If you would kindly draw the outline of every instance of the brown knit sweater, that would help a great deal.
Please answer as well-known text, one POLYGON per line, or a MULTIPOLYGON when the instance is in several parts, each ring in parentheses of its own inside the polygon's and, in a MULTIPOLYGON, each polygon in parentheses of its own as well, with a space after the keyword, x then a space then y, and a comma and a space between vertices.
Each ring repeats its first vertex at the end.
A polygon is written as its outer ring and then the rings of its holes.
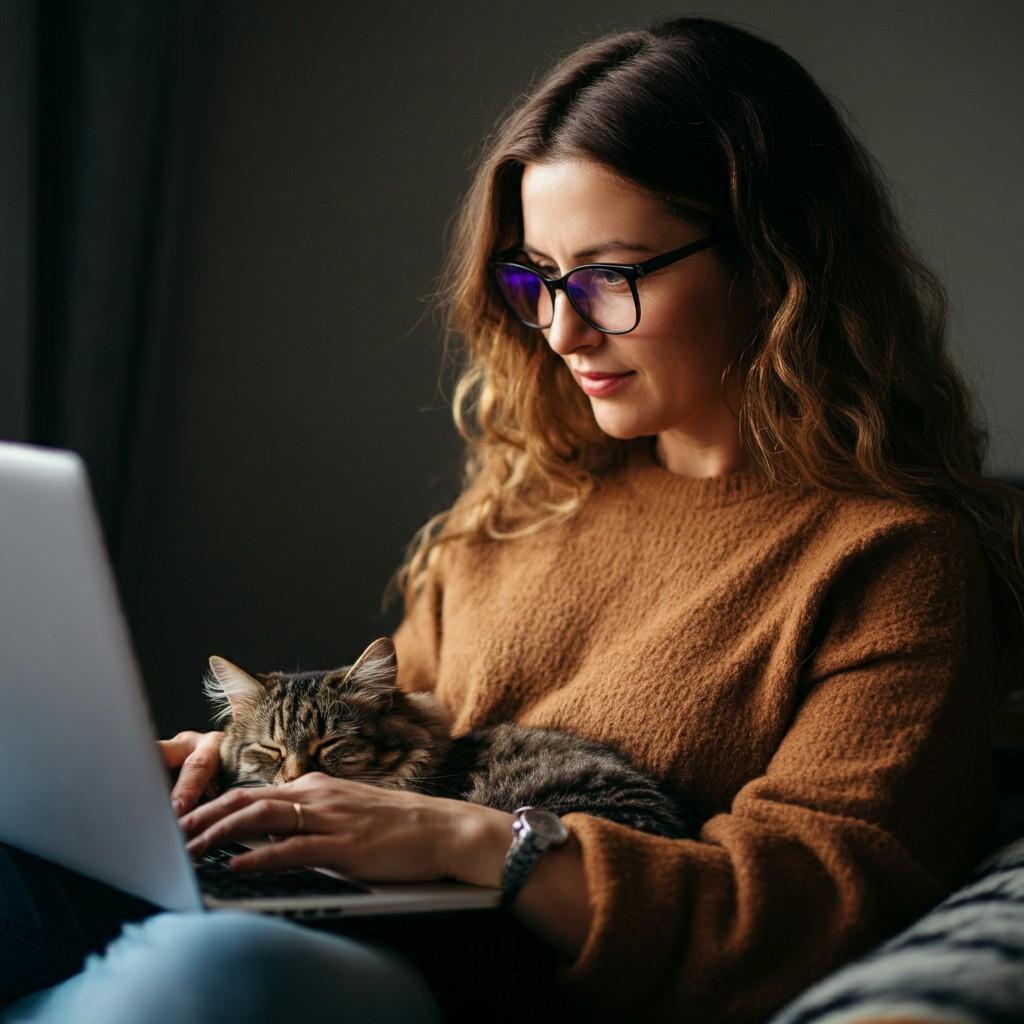
POLYGON ((989 838, 995 811, 989 749, 992 696, 992 646, 989 578, 978 548, 948 514, 908 504, 801 489, 765 490, 753 475, 691 480, 670 474, 639 449, 629 468, 606 479, 571 522, 516 541, 451 544, 396 634, 402 687, 434 690, 455 715, 457 733, 503 721, 554 728, 614 744, 644 768, 682 790, 706 818, 698 841, 661 839, 580 813, 564 819, 581 842, 594 920, 581 955, 560 976, 572 999, 610 1019, 751 1024, 762 1021, 809 984, 924 911, 959 881, 989 838))

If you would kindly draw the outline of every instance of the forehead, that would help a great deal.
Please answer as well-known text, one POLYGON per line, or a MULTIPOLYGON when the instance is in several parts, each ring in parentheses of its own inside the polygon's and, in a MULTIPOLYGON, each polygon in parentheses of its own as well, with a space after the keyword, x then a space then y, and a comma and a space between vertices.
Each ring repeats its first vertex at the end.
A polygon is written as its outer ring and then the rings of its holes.
POLYGON ((521 195, 524 241, 554 255, 562 255, 606 238, 628 238, 655 244, 679 229, 679 223, 653 195, 600 164, 585 160, 560 160, 551 162, 527 164, 522 174, 521 195))

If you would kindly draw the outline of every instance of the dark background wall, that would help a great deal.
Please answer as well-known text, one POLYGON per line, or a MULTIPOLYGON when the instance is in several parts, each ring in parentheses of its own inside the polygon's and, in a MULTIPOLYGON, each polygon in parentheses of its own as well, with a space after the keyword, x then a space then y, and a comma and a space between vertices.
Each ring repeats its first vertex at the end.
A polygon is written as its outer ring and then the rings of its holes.
POLYGON ((0 438, 22 439, 26 434, 29 398, 29 361, 28 344, 29 322, 29 268, 31 256, 28 226, 30 195, 29 137, 31 126, 28 113, 31 90, 31 53, 24 44, 31 20, 26 7, 0 2, 0 438))
MULTIPOLYGON (((163 353, 131 504, 121 576, 141 661, 163 734, 207 721, 198 686, 207 654, 220 653, 254 669, 338 664, 351 660, 371 638, 394 627, 398 610, 380 611, 381 593, 415 528, 454 495, 458 447, 439 380, 439 326, 427 314, 443 251, 443 235, 480 142, 502 112, 556 56, 601 33, 687 12, 727 18, 766 34, 798 57, 842 105, 892 178, 911 231, 951 286, 954 348, 994 427, 993 472, 1021 472, 1024 413, 1017 398, 1024 368, 1014 303, 1024 244, 1024 207, 1019 186, 1024 69, 1019 54, 1024 8, 1013 0, 974 3, 710 2, 698 10, 650 2, 475 3, 347 5, 327 0, 220 0, 202 5, 195 27, 191 118, 180 148, 180 201, 161 311, 163 353)), ((9 382, 0 400, 14 410, 17 388, 9 382)))

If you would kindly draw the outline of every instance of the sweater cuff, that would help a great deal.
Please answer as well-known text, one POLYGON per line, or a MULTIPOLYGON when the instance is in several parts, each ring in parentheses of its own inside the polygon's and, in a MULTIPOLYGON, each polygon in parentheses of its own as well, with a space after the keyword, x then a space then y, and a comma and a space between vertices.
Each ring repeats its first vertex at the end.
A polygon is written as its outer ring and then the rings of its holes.
MULTIPOLYGON (((639 897, 665 883, 670 891, 677 888, 669 878, 660 879, 644 870, 661 860, 655 847, 666 840, 635 831, 607 820, 573 812, 562 819, 580 843, 592 922, 581 950, 575 961, 558 971, 559 985, 575 1000, 599 1004, 613 978, 617 1001, 628 1004, 631 998, 642 1000, 658 987, 663 965, 660 957, 637 957, 637 940, 650 929, 650 905, 639 897)), ((674 844, 692 846, 695 857, 700 858, 708 852, 707 845, 690 840, 674 840, 674 844)), ((672 903, 678 892, 662 893, 672 903)))

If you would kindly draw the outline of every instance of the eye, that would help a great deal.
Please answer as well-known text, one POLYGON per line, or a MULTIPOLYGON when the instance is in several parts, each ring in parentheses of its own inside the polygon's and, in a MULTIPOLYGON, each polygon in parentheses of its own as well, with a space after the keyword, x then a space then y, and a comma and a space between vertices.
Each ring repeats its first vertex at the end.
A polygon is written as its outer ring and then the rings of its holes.
POLYGON ((257 753, 273 758, 275 760, 282 760, 284 756, 284 751, 279 748, 273 747, 266 745, 257 743, 252 745, 250 749, 257 753))
POLYGON ((600 269, 593 271, 593 282, 602 288, 609 290, 629 290, 629 285, 627 280, 620 272, 610 269, 600 269))
POLYGON ((360 747, 354 747, 351 739, 338 738, 324 742, 315 749, 314 756, 321 761, 326 757, 330 757, 336 762, 342 764, 350 764, 367 759, 366 751, 360 747), (346 752, 342 749, 346 746, 350 749, 346 752))

